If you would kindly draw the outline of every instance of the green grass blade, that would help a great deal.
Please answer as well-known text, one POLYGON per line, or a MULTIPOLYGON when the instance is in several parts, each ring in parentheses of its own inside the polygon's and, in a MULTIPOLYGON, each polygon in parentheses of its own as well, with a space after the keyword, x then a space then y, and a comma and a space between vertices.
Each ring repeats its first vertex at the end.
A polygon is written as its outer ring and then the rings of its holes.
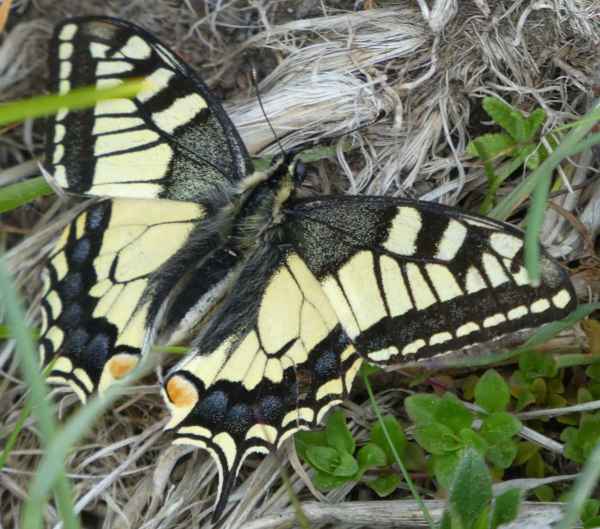
POLYGON ((52 194, 53 191, 44 178, 40 176, 0 188, 0 214, 17 208, 42 196, 52 194))
POLYGON ((572 496, 566 507, 564 516, 558 525, 556 529, 571 529, 575 527, 579 521, 579 517, 583 509, 585 502, 594 491, 600 477, 600 443, 597 444, 588 458, 582 471, 576 480, 571 492, 572 496))
POLYGON ((55 113, 62 108, 67 108, 75 110, 92 106, 98 101, 106 99, 131 98, 147 86, 147 82, 143 80, 131 80, 110 88, 98 89, 91 87, 77 88, 64 95, 52 95, 40 96, 24 100, 16 101, 0 105, 0 126, 14 123, 30 118, 42 117, 55 113))
MULTIPOLYGON (((32 412, 36 419, 40 432, 40 440, 43 446, 48 446, 56 432, 56 424, 54 418, 54 410, 47 398, 47 390, 45 381, 38 365, 37 355, 31 334, 26 324, 24 315, 18 295, 11 281, 3 258, 0 258, 0 298, 8 324, 16 341, 16 353, 19 359, 22 373, 30 388, 30 401, 36 404, 32 406, 32 412)), ((65 475, 64 459, 57 461, 56 498, 57 504, 66 529, 79 529, 80 525, 74 513, 72 489, 65 475)), ((35 506, 34 524, 23 526, 29 529, 42 528, 42 512, 45 502, 38 502, 35 506)))
POLYGON ((51 442, 47 445, 37 471, 29 487, 29 496, 24 508, 23 527, 37 529, 41 527, 38 523, 38 507, 48 496, 54 484, 58 483, 64 470, 63 464, 70 450, 81 438, 87 434, 95 421, 121 394, 121 390, 125 387, 146 374, 150 363, 146 356, 128 376, 116 382, 101 395, 97 395, 91 399, 75 413, 53 437, 51 442))
POLYGON ((553 171, 560 163, 564 159, 578 152, 578 146, 598 121, 596 120, 589 120, 590 116, 596 116, 599 110, 595 108, 583 117, 579 124, 570 131, 556 149, 550 153, 546 160, 510 193, 490 212, 489 216, 499 220, 506 220, 510 215, 516 206, 524 201, 532 192, 537 185, 538 179, 545 178, 550 179, 553 171))

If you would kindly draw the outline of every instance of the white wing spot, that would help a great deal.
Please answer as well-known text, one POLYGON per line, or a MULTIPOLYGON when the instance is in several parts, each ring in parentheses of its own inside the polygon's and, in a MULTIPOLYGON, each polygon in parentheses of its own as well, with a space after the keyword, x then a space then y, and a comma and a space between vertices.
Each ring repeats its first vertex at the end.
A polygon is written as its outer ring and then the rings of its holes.
POLYGON ((451 340, 453 338, 451 333, 447 332, 443 332, 435 334, 430 338, 429 343, 431 346, 444 343, 451 340))
POLYGON ((417 353, 420 349, 426 345, 425 341, 422 339, 418 339, 405 346, 402 350, 402 355, 408 355, 417 353))
POLYGON ((394 346, 390 346, 390 347, 368 354, 370 360, 378 362, 382 362, 387 361, 391 358, 399 354, 398 348, 394 346))
POLYGON ((552 301, 555 306, 561 309, 568 305, 571 299, 571 295, 569 293, 566 289, 562 289, 562 290, 552 297, 552 301))
POLYGON ((510 280, 509 279, 500 263, 496 257, 489 253, 484 253, 482 259, 485 272, 492 286, 496 287, 510 280))
POLYGON ((518 319, 528 314, 529 310, 528 309, 525 305, 521 305, 519 306, 514 308, 508 311, 507 315, 509 320, 513 320, 518 319))
POLYGON ((438 248, 435 257, 440 260, 449 261, 453 259, 462 246, 467 235, 467 229, 463 224, 454 219, 451 219, 438 244, 438 248))
POLYGON ((408 263, 406 266, 407 277, 415 302, 417 310, 422 310, 436 303, 436 299, 424 278, 418 266, 413 263, 408 263))
POLYGON ((531 304, 530 308, 532 313, 540 313, 545 311, 549 309, 551 305, 548 299, 543 298, 538 300, 531 304))
POLYGON ((522 240, 512 235, 500 232, 496 232, 491 234, 489 239, 491 247, 501 256, 513 259, 523 245, 522 240))
POLYGON ((390 227, 387 238, 383 245, 387 250, 398 255, 412 256, 416 251, 416 241, 422 226, 422 221, 420 213, 417 209, 410 207, 399 207, 390 227))
POLYGON ((457 337, 460 337, 468 335, 479 330, 480 328, 478 324, 474 322, 469 322, 462 325, 457 329, 456 334, 457 337))
POLYGON ((77 31, 77 26, 74 24, 66 24, 62 29, 59 34, 59 39, 65 41, 72 40, 75 35, 77 31))
POLYGON ((500 324, 506 321, 506 317, 505 315, 501 313, 497 313, 497 314, 491 316, 487 318, 483 321, 483 327, 488 328, 488 327, 492 327, 500 324))

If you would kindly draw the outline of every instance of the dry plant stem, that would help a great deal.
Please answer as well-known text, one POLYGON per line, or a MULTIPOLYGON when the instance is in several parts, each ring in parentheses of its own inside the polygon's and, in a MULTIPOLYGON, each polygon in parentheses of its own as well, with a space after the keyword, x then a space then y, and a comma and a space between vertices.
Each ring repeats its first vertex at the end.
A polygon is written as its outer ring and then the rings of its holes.
MULTIPOLYGON (((428 526, 416 501, 401 500, 389 501, 348 502, 333 505, 313 502, 302 503, 302 508, 312 527, 330 524, 334 527, 346 524, 356 527, 407 529, 427 528, 428 526)), ((524 502, 515 526, 521 529, 534 529, 550 528, 552 523, 557 521, 562 516, 561 503, 552 503, 524 502)), ((268 516, 246 523, 243 529, 279 529, 297 527, 295 519, 295 511, 289 508, 279 514, 268 516)), ((446 505, 446 501, 428 500, 424 502, 435 521, 439 521, 446 505)))

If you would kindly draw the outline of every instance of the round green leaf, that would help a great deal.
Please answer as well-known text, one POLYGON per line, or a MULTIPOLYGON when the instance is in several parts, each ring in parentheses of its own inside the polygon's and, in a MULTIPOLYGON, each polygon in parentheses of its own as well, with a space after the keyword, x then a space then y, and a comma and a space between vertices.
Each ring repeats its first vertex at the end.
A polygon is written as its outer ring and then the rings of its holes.
POLYGON ((357 456, 359 468, 363 472, 369 469, 385 466, 387 463, 387 457, 385 451, 375 443, 371 442, 358 450, 357 456))
POLYGON ((336 476, 330 474, 317 471, 313 479, 314 485, 320 490, 324 491, 328 491, 337 488, 347 482, 349 478, 336 476))
MULTIPOLYGON (((407 440, 401 425, 394 416, 388 415, 383 417, 383 422, 395 449, 399 457, 403 459, 406 450, 407 440)), ((386 456, 388 464, 392 464, 395 460, 392 449, 389 444, 381 423, 378 420, 373 426, 370 436, 370 440, 383 450, 386 456)))
POLYGON ((311 445, 307 447, 306 452, 307 461, 316 469, 329 474, 333 475, 340 462, 340 453, 335 448, 329 447, 311 445))
POLYGON ((433 456, 433 472, 440 488, 445 490, 449 490, 454 479, 456 469, 460 460, 461 453, 460 450, 446 454, 433 456))
POLYGON ((355 458, 351 455, 345 452, 339 453, 340 457, 339 463, 334 470, 333 475, 337 476, 341 476, 351 478, 357 474, 359 470, 359 465, 355 458))
POLYGON ((463 429, 471 426, 473 419, 472 413, 451 393, 446 393, 440 401, 434 413, 434 417, 435 421, 446 426, 457 433, 463 429))
POLYGON ((484 409, 489 412, 503 411, 507 408, 510 398, 510 390, 504 378, 494 369, 489 369, 483 375, 478 382, 475 388, 475 402, 484 409))
POLYGON ((431 453, 440 455, 458 450, 462 447, 462 442, 451 429, 444 425, 434 422, 435 423, 426 424, 422 426, 417 426, 414 432, 415 439, 425 450, 431 453))
POLYGON ((390 474, 383 476, 381 476, 376 479, 364 482, 380 497, 385 497, 393 493, 401 482, 401 478, 396 474, 390 474))
POLYGON ((434 414, 440 400, 437 396, 429 394, 415 394, 408 397, 403 401, 408 415, 415 424, 425 424, 433 421, 434 414))
POLYGON ((515 435, 521 430, 522 426, 521 422, 514 416, 506 412, 495 412, 483 419, 480 433, 491 444, 495 444, 504 440, 508 440, 515 435))
POLYGON ((345 416, 341 410, 337 410, 330 415, 327 421, 326 430, 327 444, 341 452, 345 452, 349 454, 353 454, 355 449, 355 442, 346 424, 345 416))

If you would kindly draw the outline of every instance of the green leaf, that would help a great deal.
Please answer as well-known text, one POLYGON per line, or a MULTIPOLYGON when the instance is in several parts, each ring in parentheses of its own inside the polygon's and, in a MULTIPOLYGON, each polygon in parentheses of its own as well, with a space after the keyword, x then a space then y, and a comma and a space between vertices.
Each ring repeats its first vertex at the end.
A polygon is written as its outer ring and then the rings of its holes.
POLYGON ((0 188, 0 213, 7 212, 32 201, 37 198, 46 195, 51 195, 53 191, 44 179, 40 176, 0 188))
POLYGON ((328 417, 326 428, 327 444, 331 447, 335 448, 340 452, 345 452, 349 454, 353 454, 355 449, 355 442, 346 424, 345 416, 341 410, 337 410, 328 417))
POLYGON ((585 372, 588 377, 593 380, 596 381, 600 382, 600 364, 595 364, 588 367, 587 367, 585 372))
POLYGON ((339 487, 349 481, 346 477, 335 476, 324 472, 317 471, 313 479, 314 485, 319 489, 323 491, 328 491, 339 487))
POLYGON ((530 478, 541 478, 545 477, 545 465, 543 460, 539 452, 536 452, 527 462, 525 469, 526 476, 530 478))
POLYGON ((466 152, 471 156, 480 158, 484 160, 492 160, 497 157, 503 155, 509 155, 516 144, 513 138, 505 133, 490 133, 479 136, 467 144, 466 152))
POLYGON ((538 501, 545 502, 552 502, 555 497, 554 491, 552 487, 548 485, 541 485, 543 486, 536 487, 533 491, 538 501))
POLYGON ((475 402, 484 409, 489 412, 506 411, 510 398, 510 390, 504 378, 494 369, 488 369, 479 380, 475 388, 475 402))
POLYGON ((517 455, 518 451, 517 445, 514 441, 506 440, 495 445, 490 446, 486 454, 487 459, 495 466, 501 469, 507 469, 511 466, 517 455))
POLYGON ((469 428, 473 421, 473 414, 451 393, 446 393, 439 402, 434 414, 435 421, 446 426, 456 433, 465 428, 469 428))
POLYGON ((499 525, 509 523, 516 519, 521 501, 521 492, 517 489, 509 489, 495 498, 491 524, 491 529, 496 529, 499 525))
POLYGON ((507 132, 509 133, 512 138, 518 142, 525 142, 527 138, 527 127, 526 120, 521 112, 497 98, 487 97, 483 101, 483 107, 490 117, 507 132))
POLYGON ((553 357, 537 351, 528 351, 519 356, 519 368, 524 374, 527 379, 532 380, 539 377, 546 378, 552 378, 556 376, 558 369, 555 361, 553 357))
POLYGON ((309 445, 306 450, 307 461, 316 469, 329 474, 333 475, 341 460, 341 454, 335 448, 322 446, 309 445))
MULTIPOLYGON (((383 416, 383 421, 398 455, 402 459, 404 456, 407 444, 407 440, 401 425, 395 417, 391 415, 383 416)), ((376 422, 371 431, 370 440, 383 450, 388 462, 386 463, 391 464, 394 460, 393 452, 388 443, 381 422, 376 422)))
POLYGON ((489 445, 483 437, 476 432, 469 428, 463 428, 459 433, 461 439, 462 439, 464 447, 471 447, 476 450, 483 456, 486 452, 489 445))
POLYGON ((436 422, 415 427, 414 435, 416 440, 424 449, 432 454, 436 454, 440 455, 460 449, 462 445, 460 438, 448 427, 436 422))
POLYGON ((440 400, 437 396, 429 394, 415 394, 408 397, 404 400, 404 404, 407 414, 414 423, 419 424, 426 424, 433 421, 435 412, 440 400))
POLYGON ((536 108, 526 119, 526 141, 534 141, 536 135, 542 125, 546 120, 546 115, 545 111, 541 108, 536 108))
POLYGON ((358 450, 357 457, 359 468, 361 472, 374 468, 386 466, 389 463, 385 451, 381 447, 374 443, 370 442, 358 450))
POLYGON ((522 426, 521 422, 514 416, 506 412, 495 412, 484 418, 482 424, 480 432, 487 441, 492 444, 508 440, 515 435, 521 430, 522 426))
POLYGON ((380 497, 384 497, 388 496, 393 493, 401 482, 400 476, 396 474, 389 474, 387 475, 381 476, 373 480, 366 481, 365 484, 370 488, 380 497))
POLYGON ((446 509, 443 513, 442 518, 440 522, 440 529, 453 529, 452 524, 451 516, 449 511, 446 509))
POLYGON ((473 527, 473 521, 478 519, 492 499, 492 481, 491 476, 482 456, 475 450, 468 448, 463 451, 462 456, 456 469, 456 473, 450 490, 449 501, 449 506, 452 516, 458 519, 463 528, 473 527))
POLYGON ((566 428, 561 434, 561 440, 566 441, 564 456, 578 463, 583 463, 587 460, 593 449, 600 440, 600 414, 593 415, 585 415, 582 417, 579 429, 571 428, 566 428))
POLYGON ((461 451, 457 451, 445 454, 433 456, 433 472, 440 488, 445 490, 449 490, 453 482, 457 467, 461 458, 461 451))
POLYGON ((299 431, 294 435, 296 449, 297 453, 303 460, 307 460, 306 449, 310 446, 327 446, 327 439, 325 431, 299 431))
POLYGON ((539 450, 539 446, 536 445, 530 442, 520 442, 517 446, 517 454, 515 458, 515 465, 521 465, 525 463, 535 455, 539 450))
POLYGON ((338 476, 350 478, 356 476, 359 471, 359 465, 355 458, 351 455, 346 452, 339 452, 339 463, 333 471, 333 475, 338 476))

